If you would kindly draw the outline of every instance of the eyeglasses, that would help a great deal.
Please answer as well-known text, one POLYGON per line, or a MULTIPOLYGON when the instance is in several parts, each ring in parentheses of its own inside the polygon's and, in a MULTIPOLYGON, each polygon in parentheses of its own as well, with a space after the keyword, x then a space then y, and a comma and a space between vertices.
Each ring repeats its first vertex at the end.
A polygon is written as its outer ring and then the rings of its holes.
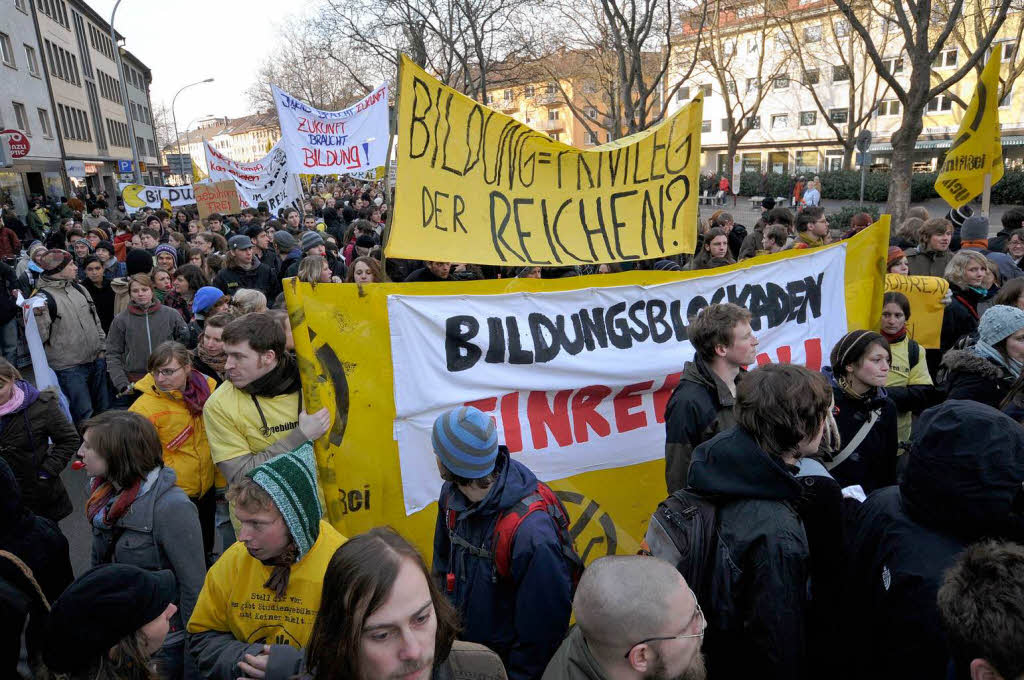
POLYGON ((172 369, 168 368, 164 369, 157 369, 152 373, 156 376, 167 378, 172 376, 179 371, 184 367, 180 366, 172 369))
POLYGON ((656 641, 680 639, 703 638, 707 627, 707 621, 691 588, 690 592, 694 599, 694 603, 695 609, 694 613, 684 629, 688 629, 693 621, 694 617, 698 617, 700 624, 700 632, 696 634, 683 634, 672 636, 653 637, 645 639, 631 645, 623 657, 628 659, 631 652, 638 645, 656 641))

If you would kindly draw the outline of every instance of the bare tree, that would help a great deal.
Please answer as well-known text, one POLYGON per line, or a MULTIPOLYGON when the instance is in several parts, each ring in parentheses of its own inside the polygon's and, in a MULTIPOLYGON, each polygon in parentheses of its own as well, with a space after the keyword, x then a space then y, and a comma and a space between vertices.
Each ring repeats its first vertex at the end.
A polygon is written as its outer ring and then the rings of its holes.
POLYGON ((917 140, 923 129, 923 117, 929 101, 942 94, 959 81, 979 63, 1004 22, 1012 0, 992 0, 989 9, 993 15, 987 30, 956 71, 947 76, 933 71, 933 65, 963 16, 964 0, 954 0, 944 8, 930 0, 871 0, 833 0, 859 37, 868 57, 874 65, 878 76, 885 81, 902 104, 903 113, 901 125, 890 137, 893 150, 887 210, 898 223, 904 218, 910 202, 913 155, 917 140), (904 84, 886 68, 878 32, 871 29, 880 19, 883 28, 895 31, 902 40, 910 70, 908 82, 904 84))
MULTIPOLYGON (((959 49, 967 53, 972 52, 981 43, 991 26, 993 16, 988 6, 983 3, 977 3, 964 10, 964 18, 956 23, 952 35, 952 40, 959 49)), ((999 95, 1000 100, 1012 91, 1016 80, 1024 73, 1024 60, 1018 47, 1024 37, 1024 21, 1018 21, 1008 38, 998 43, 1002 50, 999 56, 1007 65, 1005 78, 1001 78, 1001 85, 999 95)), ((1009 10, 1018 13, 1024 12, 1024 0, 1011 0, 1009 10)), ((967 103, 950 92, 948 96, 966 109, 967 103)), ((983 64, 980 60, 975 67, 979 77, 983 68, 983 64)))
POLYGON ((152 113, 156 140, 155 139, 157 149, 162 149, 175 140, 175 133, 173 121, 170 109, 167 104, 161 102, 154 105, 154 109, 152 113))

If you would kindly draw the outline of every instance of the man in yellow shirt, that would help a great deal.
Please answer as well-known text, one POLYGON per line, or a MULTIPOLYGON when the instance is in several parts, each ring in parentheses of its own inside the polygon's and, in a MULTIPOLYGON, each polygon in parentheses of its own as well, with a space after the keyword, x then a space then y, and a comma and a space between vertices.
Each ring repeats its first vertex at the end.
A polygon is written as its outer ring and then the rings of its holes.
POLYGON ((324 575, 333 553, 347 540, 322 518, 322 509, 317 496, 316 467, 312 448, 307 442, 294 452, 284 453, 248 472, 228 490, 228 498, 234 505, 241 526, 238 542, 231 546, 208 572, 187 629, 188 647, 203 677, 212 680, 234 680, 239 677, 286 680, 298 672, 320 605, 324 575))

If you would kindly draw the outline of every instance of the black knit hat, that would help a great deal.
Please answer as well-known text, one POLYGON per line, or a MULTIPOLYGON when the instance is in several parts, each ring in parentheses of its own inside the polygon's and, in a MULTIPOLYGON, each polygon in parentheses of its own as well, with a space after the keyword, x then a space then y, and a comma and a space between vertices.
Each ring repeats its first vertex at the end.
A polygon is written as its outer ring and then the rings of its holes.
POLYGON ((136 274, 144 273, 148 274, 153 268, 153 256, 145 250, 136 248, 129 250, 126 256, 126 275, 129 276, 136 274))
POLYGON ((880 344, 888 349, 888 343, 883 336, 876 332, 864 330, 855 330, 842 337, 833 348, 830 355, 830 361, 833 374, 838 378, 844 375, 846 367, 856 362, 862 357, 869 346, 873 344, 880 344))
POLYGON ((106 564, 91 569, 69 586, 53 605, 47 625, 44 654, 44 659, 51 672, 73 673, 85 670, 98 658, 105 654, 116 644, 159 616, 176 598, 176 581, 171 571, 149 571, 127 564, 106 564))

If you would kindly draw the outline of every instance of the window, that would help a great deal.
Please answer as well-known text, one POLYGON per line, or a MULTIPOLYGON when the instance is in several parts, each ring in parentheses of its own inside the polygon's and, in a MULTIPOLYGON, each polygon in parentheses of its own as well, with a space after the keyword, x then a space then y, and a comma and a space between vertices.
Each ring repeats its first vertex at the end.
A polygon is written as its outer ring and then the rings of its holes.
POLYGON ((712 130, 712 124, 710 120, 703 120, 701 128, 702 133, 710 133, 712 130))
POLYGON ((556 109, 549 109, 547 120, 560 120, 560 110, 556 109))
POLYGON ((849 109, 844 108, 829 109, 829 119, 835 123, 847 123, 849 116, 849 109))
POLYGON ((729 132, 730 128, 729 119, 724 117, 721 121, 721 132, 729 132))
POLYGON ((933 63, 933 67, 939 69, 956 67, 958 60, 958 48, 947 48, 940 52, 933 63))
POLYGON ((557 84, 551 82, 546 85, 545 93, 550 95, 557 94, 558 90, 557 88, 557 84))
POLYGON ((948 95, 942 94, 929 101, 926 107, 926 111, 931 113, 940 112, 951 111, 952 107, 952 100, 948 95))
POLYGON ((847 37, 850 33, 850 23, 846 20, 837 20, 834 24, 834 29, 836 37, 847 37))
POLYGON ((31 135, 29 121, 26 109, 23 103, 17 102, 12 102, 18 129, 24 131, 26 135, 31 135))
POLYGON ((999 102, 999 108, 1006 108, 1010 106, 1012 102, 1012 96, 1013 94, 1012 89, 1010 91, 1006 92, 999 102))
POLYGON ((737 92, 736 82, 731 80, 726 82, 726 90, 731 94, 736 94, 737 92))
POLYGON ((35 49, 31 46, 26 44, 24 46, 27 66, 30 74, 36 77, 40 77, 39 67, 35 49))
POLYGON ((12 45, 9 36, 3 33, 0 33, 0 57, 5 64, 12 67, 15 67, 14 55, 12 45))
POLYGON ((882 60, 886 70, 890 75, 895 75, 904 71, 904 61, 903 57, 893 57, 891 58, 887 58, 882 60))
POLYGON ((700 87, 704 96, 707 97, 712 96, 712 84, 701 84, 700 87))
POLYGON ((590 145, 595 145, 599 144, 598 136, 597 133, 590 131, 585 131, 585 144, 590 145))
POLYGON ((676 97, 678 101, 687 101, 690 97, 690 87, 680 87, 677 91, 676 97))
MULTIPOLYGON (((524 87, 524 96, 529 97, 533 97, 535 93, 535 87, 532 85, 528 85, 524 87)), ((134 70, 132 73, 133 79, 132 77, 132 82, 135 83, 134 76, 134 70)), ((135 87, 138 87, 137 83, 135 87)))
POLYGON ((37 111, 40 123, 40 128, 44 137, 49 139, 53 136, 48 113, 46 109, 40 108, 37 111))
POLYGON ((900 101, 897 99, 890 99, 888 100, 884 100, 879 103, 877 110, 877 115, 882 116, 896 116, 900 115, 901 105, 900 101))
POLYGON ((800 114, 800 126, 812 126, 816 124, 816 111, 801 111, 800 114))
POLYGON ((788 114, 777 114, 771 116, 771 130, 779 130, 789 128, 788 119, 788 114))
POLYGON ((70 25, 65 0, 39 0, 37 6, 40 12, 70 31, 70 25))
POLYGON ((596 108, 592 107, 587 107, 584 111, 587 118, 592 120, 596 120, 598 116, 598 112, 596 108))
POLYGON ((758 90, 760 87, 760 78, 755 77, 753 78, 747 78, 746 83, 746 93, 758 90))
POLYGON ((785 89, 789 88, 790 84, 790 79, 788 75, 778 76, 773 79, 773 89, 785 89))
POLYGON ((803 76, 803 83, 806 85, 817 85, 820 80, 820 73, 818 69, 809 69, 804 71, 803 76))
POLYGON ((822 33, 821 29, 821 25, 806 26, 803 31, 803 42, 812 43, 820 42, 822 33))
POLYGON ((59 127, 64 138, 73 140, 84 141, 92 141, 92 137, 88 122, 88 117, 85 111, 69 106, 61 104, 56 104, 60 122, 59 127))
POLYGON ((994 54, 999 54, 1001 61, 1004 63, 1012 62, 1015 51, 1014 45, 1012 41, 1000 41, 995 43, 989 48, 986 61, 994 54))
POLYGON ((556 132, 552 132, 548 134, 550 138, 555 141, 560 141, 560 133, 556 132))
POLYGON ((111 145, 127 148, 131 145, 128 127, 125 123, 107 118, 106 123, 111 145))
POLYGON ((814 150, 796 151, 796 173, 813 174, 817 172, 818 166, 818 152, 814 150))
POLYGON ((597 87, 594 82, 587 80, 589 81, 584 81, 582 88, 582 92, 585 94, 593 94, 597 93, 597 87))
POLYGON ((747 52, 751 54, 757 52, 758 48, 758 43, 757 38, 751 37, 747 39, 747 52))
POLYGON ((15 4, 16 8, 25 13, 28 13, 27 4, 27 0, 15 0, 15 4))
POLYGON ((512 101, 514 96, 512 90, 506 89, 503 93, 503 97, 506 102, 512 101))
POLYGON ((760 116, 751 116, 746 119, 746 125, 748 129, 760 129, 761 125, 760 116))
POLYGON ((832 71, 832 78, 833 82, 850 81, 850 69, 845 65, 834 65, 832 71))

